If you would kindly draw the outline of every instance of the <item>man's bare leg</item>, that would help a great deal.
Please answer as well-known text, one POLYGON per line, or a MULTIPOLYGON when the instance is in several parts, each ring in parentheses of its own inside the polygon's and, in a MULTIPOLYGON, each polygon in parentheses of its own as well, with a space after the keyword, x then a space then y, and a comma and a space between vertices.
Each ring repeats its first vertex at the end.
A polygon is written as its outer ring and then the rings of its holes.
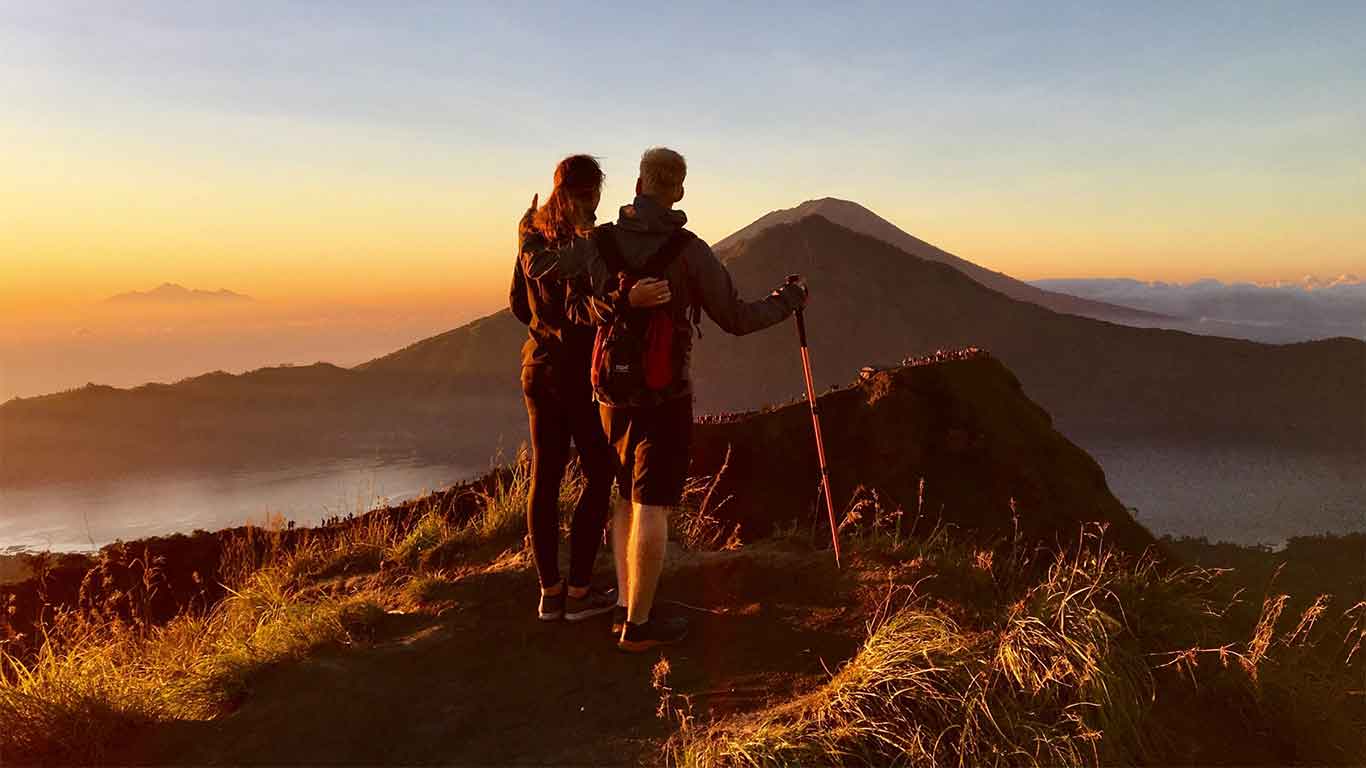
POLYGON ((617 582, 617 605, 624 607, 628 605, 630 579, 628 556, 632 522, 632 502, 619 496, 613 499, 613 513, 611 528, 613 558, 617 582))
POLYGON ((642 624, 649 619, 662 570, 667 542, 668 518, 668 507, 635 503, 633 509, 630 543, 628 550, 628 621, 633 624, 642 624))

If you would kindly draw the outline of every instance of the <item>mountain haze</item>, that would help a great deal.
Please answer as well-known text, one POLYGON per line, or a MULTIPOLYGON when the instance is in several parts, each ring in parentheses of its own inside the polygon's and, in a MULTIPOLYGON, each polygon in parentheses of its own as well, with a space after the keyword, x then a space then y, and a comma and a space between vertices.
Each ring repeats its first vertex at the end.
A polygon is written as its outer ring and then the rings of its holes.
POLYGON ((810 216, 820 216, 852 231, 875 237, 919 258, 948 264, 983 285, 1018 300, 1034 303, 1057 312, 1118 321, 1133 320, 1156 320, 1162 316, 1157 313, 1041 289, 999 272, 990 270, 952 254, 911 235, 868 209, 854 202, 828 197, 805 202, 793 208, 774 211, 716 243, 712 247, 724 259, 744 242, 777 225, 795 222, 810 216))
MULTIPOLYGON (((1366 344, 1348 338, 1280 346, 1121 325, 1055 312, 986 287, 943 261, 923 259, 876 237, 852 231, 822 216, 808 215, 794 222, 758 228, 749 236, 721 245, 742 296, 758 298, 793 271, 805 275, 814 292, 807 312, 816 379, 821 387, 845 382, 860 368, 953 347, 984 347, 1019 377, 1025 395, 1045 409, 1069 438, 1085 443, 1085 436, 1202 445, 1251 441, 1287 449, 1363 452, 1366 411, 1360 388, 1366 377, 1366 344)), ((180 466, 274 465, 313 458, 411 451, 471 466, 484 465, 498 450, 513 451, 526 435, 517 367, 525 329, 505 310, 347 370, 326 365, 269 369, 239 376, 214 374, 171 385, 150 385, 129 390, 97 387, 0 404, 0 483, 11 484, 155 471, 180 466)), ((706 321, 693 355, 699 413, 748 409, 800 396, 803 381, 791 324, 743 338, 730 337, 706 321)))
POLYGON ((1300 282, 1271 284, 1226 283, 1208 278, 1187 284, 1142 281, 1121 278, 1099 279, 1056 279, 1032 281, 1037 287, 1090 299, 1120 303, 1179 318, 1176 322, 1159 322, 1154 325, 1274 343, 1341 337, 1366 340, 1366 284, 1352 274, 1332 279, 1306 278, 1300 282))

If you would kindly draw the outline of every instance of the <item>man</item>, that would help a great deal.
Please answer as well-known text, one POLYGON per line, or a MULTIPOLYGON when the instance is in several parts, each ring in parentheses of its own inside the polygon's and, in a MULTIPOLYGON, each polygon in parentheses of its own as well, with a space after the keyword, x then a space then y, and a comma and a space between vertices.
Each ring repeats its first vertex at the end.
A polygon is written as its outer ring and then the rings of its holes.
POLYGON ((617 224, 601 227, 578 248, 564 249, 556 258, 529 265, 528 275, 545 269, 573 279, 568 312, 599 324, 599 341, 610 339, 631 315, 654 310, 633 309, 629 294, 650 290, 673 310, 669 350, 675 370, 653 384, 640 386, 641 376, 632 376, 624 386, 611 381, 614 366, 597 362, 595 388, 603 425, 620 461, 618 484, 622 498, 614 500, 612 537, 619 595, 613 625, 621 649, 633 653, 682 640, 688 631, 685 619, 654 617, 652 610, 666 552, 668 511, 680 503, 688 469, 694 399, 687 367, 693 338, 688 315, 695 324, 699 308, 728 333, 743 335, 775 325, 806 304, 807 289, 800 281, 785 284, 761 301, 747 302, 740 298, 731 277, 706 243, 684 228, 688 217, 674 206, 683 199, 686 162, 681 154, 666 148, 652 148, 642 155, 634 202, 621 208, 617 224))

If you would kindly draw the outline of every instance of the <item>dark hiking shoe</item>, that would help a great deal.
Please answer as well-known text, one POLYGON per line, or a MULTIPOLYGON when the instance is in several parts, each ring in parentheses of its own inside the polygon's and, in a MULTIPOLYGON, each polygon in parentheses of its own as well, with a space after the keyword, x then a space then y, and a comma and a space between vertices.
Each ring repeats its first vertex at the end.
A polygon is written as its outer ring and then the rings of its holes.
POLYGON ((627 621, 627 606, 617 605, 613 609, 611 630, 613 637, 620 638, 621 635, 627 621))
POLYGON ((567 597, 564 612, 564 619, 573 622, 584 620, 610 611, 616 604, 616 598, 615 589, 607 590, 592 588, 582 597, 578 598, 571 595, 567 597))
POLYGON ((565 614, 567 588, 562 588, 559 594, 549 595, 541 593, 538 612, 538 618, 542 621, 554 621, 562 619, 565 614))
POLYGON ((626 623, 618 644, 620 650, 633 653, 644 652, 656 647, 678 643, 686 637, 688 629, 687 621, 679 616, 672 618, 653 618, 642 624, 626 623))

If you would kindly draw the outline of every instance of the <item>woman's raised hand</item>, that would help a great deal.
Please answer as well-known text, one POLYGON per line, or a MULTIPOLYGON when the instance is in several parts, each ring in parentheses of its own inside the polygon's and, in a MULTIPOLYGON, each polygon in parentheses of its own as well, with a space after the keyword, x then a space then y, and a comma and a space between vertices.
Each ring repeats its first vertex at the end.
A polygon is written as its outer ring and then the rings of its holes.
POLYGON ((631 306, 639 308, 646 308, 658 306, 669 303, 672 298, 668 280, 653 278, 646 278, 636 282, 632 287, 628 295, 628 299, 631 306))

